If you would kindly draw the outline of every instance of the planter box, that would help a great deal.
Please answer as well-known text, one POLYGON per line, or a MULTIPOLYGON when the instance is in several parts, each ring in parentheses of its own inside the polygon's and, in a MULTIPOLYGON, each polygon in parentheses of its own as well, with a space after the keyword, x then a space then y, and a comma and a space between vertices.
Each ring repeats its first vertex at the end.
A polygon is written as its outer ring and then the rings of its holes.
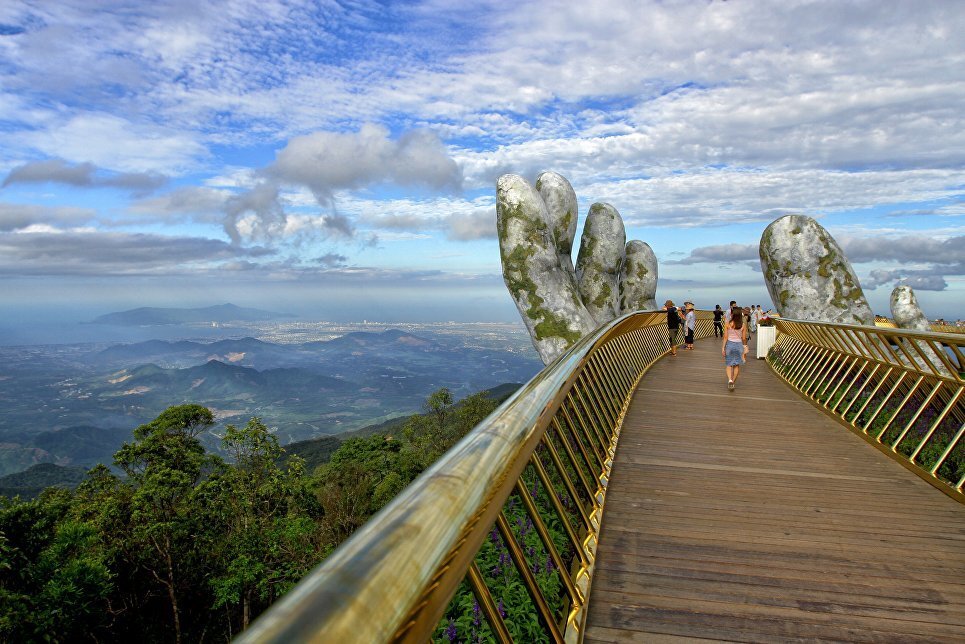
POLYGON ((758 359, 762 359, 766 358, 768 351, 775 344, 777 328, 773 326, 767 327, 758 326, 757 331, 757 336, 756 355, 758 359))

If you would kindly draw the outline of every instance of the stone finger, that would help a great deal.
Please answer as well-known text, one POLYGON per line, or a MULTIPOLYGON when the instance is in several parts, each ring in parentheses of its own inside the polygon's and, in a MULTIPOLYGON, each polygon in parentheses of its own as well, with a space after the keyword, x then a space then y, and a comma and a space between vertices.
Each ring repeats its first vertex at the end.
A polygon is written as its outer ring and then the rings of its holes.
POLYGON ((554 172, 544 172, 537 178, 535 186, 546 206, 551 237, 556 247, 561 267, 568 272, 576 284, 575 272, 572 256, 573 243, 575 238, 578 214, 578 204, 575 192, 568 180, 554 172))
POLYGON ((658 274, 657 260, 653 251, 647 243, 639 240, 632 240, 626 243, 625 258, 619 281, 620 301, 620 313, 623 314, 639 310, 654 310, 658 308, 655 298, 658 274))
POLYGON ((626 235, 623 221, 617 210, 611 205, 604 203, 595 203, 590 208, 584 227, 576 267, 577 281, 583 304, 599 325, 616 318, 619 313, 619 277, 623 265, 626 247, 626 235))
POLYGON ((842 250, 830 234, 811 217, 799 215, 789 215, 773 221, 765 230, 760 241, 760 260, 769 294, 781 316, 794 319, 865 325, 874 325, 874 317, 855 274, 842 250))

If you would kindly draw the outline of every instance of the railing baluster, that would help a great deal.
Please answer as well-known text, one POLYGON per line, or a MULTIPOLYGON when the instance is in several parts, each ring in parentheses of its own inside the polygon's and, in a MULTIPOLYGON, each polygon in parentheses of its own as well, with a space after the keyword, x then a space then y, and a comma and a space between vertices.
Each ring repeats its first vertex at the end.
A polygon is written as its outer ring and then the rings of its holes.
POLYGON ((944 384, 940 380, 928 395, 925 400, 912 415, 908 422, 895 440, 892 449, 897 452, 900 445, 903 440, 925 410, 932 402, 944 384))
POLYGON ((513 641, 503 618, 494 602, 484 578, 475 561, 470 564, 468 572, 468 579, 471 587, 490 626, 494 631, 498 642, 506 644, 513 641))
POLYGON ((910 456, 909 460, 914 461, 940 425, 955 407, 965 391, 965 387, 959 387, 943 410, 936 418, 933 422, 915 450, 910 456))
POLYGON ((860 399, 861 396, 869 384, 871 383, 874 376, 881 367, 881 363, 870 363, 866 362, 862 367, 862 368, 858 375, 864 372, 864 369, 871 364, 874 364, 871 373, 866 376, 864 381, 861 385, 858 390, 850 400, 846 408, 841 411, 841 416, 847 420, 846 417, 856 401, 860 399))

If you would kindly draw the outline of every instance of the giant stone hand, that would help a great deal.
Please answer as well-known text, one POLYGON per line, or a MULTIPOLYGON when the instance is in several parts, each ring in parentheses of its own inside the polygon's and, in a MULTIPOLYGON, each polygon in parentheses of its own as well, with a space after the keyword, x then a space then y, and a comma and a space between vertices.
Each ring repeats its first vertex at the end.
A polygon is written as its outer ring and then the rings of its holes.
POLYGON ((497 182, 497 226, 504 280, 529 331, 535 347, 544 363, 549 364, 582 337, 601 325, 627 312, 643 309, 655 309, 657 267, 655 255, 648 245, 639 241, 626 242, 624 224, 616 209, 605 203, 593 204, 587 216, 575 270, 571 256, 578 212, 576 195, 568 181, 559 174, 544 171, 537 179, 535 188, 519 175, 502 175, 497 182))

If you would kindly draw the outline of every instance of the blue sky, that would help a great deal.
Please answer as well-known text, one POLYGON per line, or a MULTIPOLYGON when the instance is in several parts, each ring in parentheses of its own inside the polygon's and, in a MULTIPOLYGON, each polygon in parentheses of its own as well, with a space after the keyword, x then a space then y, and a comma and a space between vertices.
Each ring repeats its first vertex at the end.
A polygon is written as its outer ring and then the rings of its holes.
POLYGON ((768 304, 756 252, 760 234, 769 222, 789 212, 816 216, 844 247, 876 312, 887 314, 890 290, 899 280, 912 284, 928 316, 965 317, 965 118, 965 4, 955 2, 721 1, 463 2, 290 1, 219 2, 15 1, 0 5, 0 273, 7 307, 98 312, 138 306, 205 305, 228 301, 332 318, 510 320, 518 315, 501 282, 495 227, 495 179, 502 173, 560 172, 574 184, 584 216, 591 202, 606 200, 622 212, 630 238, 648 241, 660 261, 658 298, 690 299, 707 308, 730 299, 768 304))

